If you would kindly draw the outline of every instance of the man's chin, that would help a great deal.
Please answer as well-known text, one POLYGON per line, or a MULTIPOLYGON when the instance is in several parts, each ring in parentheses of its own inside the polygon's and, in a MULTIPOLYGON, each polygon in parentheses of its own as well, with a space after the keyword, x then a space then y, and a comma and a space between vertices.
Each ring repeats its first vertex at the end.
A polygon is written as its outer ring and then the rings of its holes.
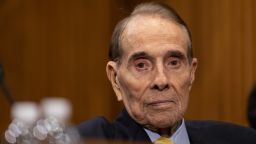
POLYGON ((176 123, 176 121, 157 121, 153 122, 149 125, 152 125, 152 127, 159 128, 164 128, 173 127, 176 123))
POLYGON ((151 125, 156 128, 166 128, 174 126, 178 121, 183 120, 181 119, 184 117, 180 116, 175 115, 177 116, 172 115, 168 114, 170 115, 165 114, 167 115, 159 115, 148 117, 149 123, 151 125))

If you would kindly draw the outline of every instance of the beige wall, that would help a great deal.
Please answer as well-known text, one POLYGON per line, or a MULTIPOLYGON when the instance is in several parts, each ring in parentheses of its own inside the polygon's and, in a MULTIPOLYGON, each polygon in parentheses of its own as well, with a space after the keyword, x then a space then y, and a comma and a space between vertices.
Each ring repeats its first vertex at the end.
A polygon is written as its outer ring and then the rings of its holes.
MULTIPOLYGON (((104 115, 111 119, 120 111, 121 107, 116 100, 105 74, 105 65, 107 61, 107 51, 111 32, 115 24, 121 17, 125 16, 138 1, 134 0, 96 0, 92 1, 82 0, 44 0, 2 0, 0 4, 0 63, 4 65, 5 71, 5 79, 8 86, 17 100, 32 100, 38 102, 45 96, 62 96, 67 98, 74 104, 73 119, 74 123, 99 115, 104 115)), ((210 119, 230 121, 240 124, 246 125, 246 106, 247 96, 252 84, 256 79, 256 47, 256 33, 255 24, 256 2, 252 0, 196 0, 192 1, 182 0, 164 0, 173 6, 187 22, 192 32, 195 55, 200 60, 195 83, 192 91, 189 108, 186 117, 190 119, 210 119)), ((0 92, 0 134, 10 124, 10 108, 0 92)))

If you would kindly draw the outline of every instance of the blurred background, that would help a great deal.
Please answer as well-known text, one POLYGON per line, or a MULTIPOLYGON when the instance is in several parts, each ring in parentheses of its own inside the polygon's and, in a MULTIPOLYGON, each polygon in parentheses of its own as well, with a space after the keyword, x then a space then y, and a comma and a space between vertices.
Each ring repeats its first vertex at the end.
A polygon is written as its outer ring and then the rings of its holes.
MULTIPOLYGON (((67 98, 73 104, 72 123, 77 124, 84 120, 89 119, 98 115, 103 115, 112 120, 122 108, 122 104, 118 103, 105 74, 105 66, 108 60, 107 55, 110 37, 116 23, 125 16, 129 14, 135 5, 146 0, 49 0, 0 0, 0 64, 4 66, 6 84, 17 101, 32 101, 39 102, 42 98, 52 96, 59 96, 67 98)), ((252 0, 195 0, 191 1, 185 0, 161 0, 176 9, 188 24, 192 32, 194 53, 199 60, 199 66, 196 74, 196 78, 191 95, 189 107, 186 115, 186 119, 209 119, 227 121, 247 126, 246 112, 248 96, 253 83, 256 79, 256 18, 256 1, 252 0)), ((11 121, 10 116, 10 107, 1 90, 0 95, 0 135, 6 129, 11 121)))

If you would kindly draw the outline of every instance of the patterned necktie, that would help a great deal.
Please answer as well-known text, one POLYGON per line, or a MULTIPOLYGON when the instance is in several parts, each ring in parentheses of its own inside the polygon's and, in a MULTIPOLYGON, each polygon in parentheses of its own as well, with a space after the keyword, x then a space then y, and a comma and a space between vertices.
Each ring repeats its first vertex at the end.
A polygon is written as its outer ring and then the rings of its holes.
POLYGON ((174 142, 170 139, 166 137, 161 136, 161 137, 157 139, 157 140, 152 143, 154 144, 174 144, 174 142))

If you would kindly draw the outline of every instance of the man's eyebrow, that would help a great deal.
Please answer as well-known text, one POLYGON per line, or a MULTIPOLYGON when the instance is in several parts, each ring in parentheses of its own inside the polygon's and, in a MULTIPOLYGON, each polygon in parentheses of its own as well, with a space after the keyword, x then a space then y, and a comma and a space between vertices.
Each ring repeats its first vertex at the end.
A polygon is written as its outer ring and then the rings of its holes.
POLYGON ((135 60, 141 58, 149 58, 150 57, 147 53, 143 52, 137 52, 133 54, 132 54, 129 59, 128 61, 131 62, 129 61, 135 60))
POLYGON ((185 55, 180 51, 174 50, 169 51, 167 52, 167 56, 171 57, 184 58, 185 58, 185 55))

